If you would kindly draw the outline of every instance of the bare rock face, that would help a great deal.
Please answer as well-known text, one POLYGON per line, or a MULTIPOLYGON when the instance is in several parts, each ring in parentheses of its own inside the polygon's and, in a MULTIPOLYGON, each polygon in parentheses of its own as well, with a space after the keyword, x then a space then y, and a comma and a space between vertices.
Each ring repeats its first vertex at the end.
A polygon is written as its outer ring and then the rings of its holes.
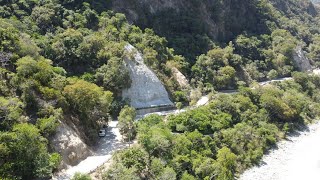
POLYGON ((91 154, 91 151, 88 146, 84 143, 76 132, 70 127, 63 122, 62 121, 60 125, 57 129, 56 133, 52 139, 51 140, 51 144, 56 152, 58 152, 62 157, 62 167, 60 168, 65 168, 67 164, 68 165, 75 165, 77 164, 91 154))
POLYGON ((190 86, 187 79, 177 68, 174 67, 172 68, 171 69, 173 73, 174 78, 176 79, 178 83, 181 88, 189 88, 190 86))
POLYGON ((301 47, 302 46, 297 46, 293 53, 293 59, 296 66, 299 70, 304 72, 308 71, 312 69, 312 67, 309 60, 305 55, 301 47))
POLYGON ((145 65, 143 59, 142 54, 135 49, 132 45, 126 45, 125 50, 129 53, 127 54, 132 54, 132 58, 128 57, 124 60, 126 66, 129 72, 130 77, 132 82, 131 87, 122 91, 122 98, 129 98, 131 106, 137 109, 149 108, 154 107, 173 106, 173 104, 170 100, 167 92, 164 86, 153 71, 145 65))

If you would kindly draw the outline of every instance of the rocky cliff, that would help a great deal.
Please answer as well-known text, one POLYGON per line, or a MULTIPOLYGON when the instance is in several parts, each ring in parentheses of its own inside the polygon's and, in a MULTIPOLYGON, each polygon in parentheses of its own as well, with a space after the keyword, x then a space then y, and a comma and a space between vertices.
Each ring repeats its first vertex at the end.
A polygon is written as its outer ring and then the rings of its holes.
POLYGON ((129 72, 130 77, 132 81, 131 87, 122 91, 122 97, 130 100, 130 105, 138 109, 149 108, 153 107, 166 106, 173 106, 173 104, 170 100, 167 92, 164 86, 153 71, 145 65, 144 60, 143 62, 142 54, 135 49, 132 45, 125 45, 125 49, 130 56, 125 58, 125 65, 129 72))

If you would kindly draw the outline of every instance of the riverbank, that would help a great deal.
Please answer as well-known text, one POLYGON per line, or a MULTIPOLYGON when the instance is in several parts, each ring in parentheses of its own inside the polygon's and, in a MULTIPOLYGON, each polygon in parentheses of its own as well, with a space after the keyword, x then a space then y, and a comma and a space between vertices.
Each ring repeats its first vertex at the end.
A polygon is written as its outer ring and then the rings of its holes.
POLYGON ((287 137, 287 139, 279 142, 276 149, 271 150, 268 154, 264 155, 264 156, 259 166, 253 167, 242 174, 239 179, 242 180, 298 180, 306 179, 311 180, 320 180, 320 120, 314 124, 310 125, 304 130, 293 134, 287 137))

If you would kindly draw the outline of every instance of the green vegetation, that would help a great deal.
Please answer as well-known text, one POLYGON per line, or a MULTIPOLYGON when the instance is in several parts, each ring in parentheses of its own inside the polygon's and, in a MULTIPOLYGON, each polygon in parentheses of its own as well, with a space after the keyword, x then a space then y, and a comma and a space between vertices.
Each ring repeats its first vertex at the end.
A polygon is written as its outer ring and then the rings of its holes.
POLYGON ((134 123, 136 115, 136 112, 134 108, 132 107, 125 106, 121 111, 118 117, 118 125, 120 133, 125 137, 123 138, 129 141, 130 141, 134 139, 136 134, 136 128, 134 123))
POLYGON ((91 177, 88 175, 77 173, 76 173, 71 180, 91 180, 91 177))
MULTIPOLYGON (((320 37, 318 12, 307 0, 297 1, 249 0, 242 3, 233 3, 229 1, 197 2, 193 0, 186 0, 182 8, 160 8, 151 13, 147 10, 150 6, 130 1, 125 3, 131 3, 127 10, 133 10, 136 25, 128 22, 125 15, 110 11, 116 3, 112 1, 44 0, 14 0, 0 2, 0 179, 48 179, 61 163, 61 157, 54 150, 50 143, 61 123, 77 127, 80 136, 89 145, 95 145, 98 129, 112 117, 118 117, 120 130, 123 136, 130 141, 136 137, 140 145, 118 152, 114 158, 114 164, 103 177, 107 179, 231 179, 248 167, 258 162, 262 155, 283 136, 297 125, 318 117, 320 105, 319 78, 296 72, 299 68, 293 63, 293 52, 298 45, 306 52, 313 65, 320 66, 320 37), (233 95, 215 95, 210 105, 164 119, 158 116, 149 116, 138 123, 134 123, 136 113, 121 96, 122 89, 130 87, 132 83, 124 60, 133 56, 124 49, 129 43, 143 54, 145 64, 153 70, 165 86, 178 109, 189 104, 195 104, 204 92, 240 88, 240 93, 233 95), (292 75, 295 80, 276 84, 270 87, 251 89, 245 88, 253 82, 292 75), (177 68, 190 80, 191 88, 181 88, 171 72, 173 67, 177 68)), ((88 179, 88 176, 76 175, 73 179, 88 179)))
POLYGON ((246 88, 241 88, 239 94, 229 95, 217 94, 209 105, 195 109, 176 115, 171 115, 165 119, 161 116, 151 115, 137 122, 137 135, 138 145, 118 152, 114 155, 112 167, 104 175, 105 179, 120 179, 128 176, 134 179, 164 179, 201 179, 233 179, 247 168, 258 163, 264 153, 274 146, 277 141, 284 137, 286 133, 318 117, 320 104, 317 99, 320 86, 319 82, 320 77, 308 75, 301 73, 294 73, 294 80, 275 83, 266 87, 246 88))
MULTIPOLYGON (((102 2, 89 4, 75 1, 20 1, 0 2, 0 140, 0 179, 26 179, 47 178, 51 176, 53 171, 60 165, 61 157, 53 151, 50 142, 61 122, 68 125, 75 125, 78 129, 82 138, 88 145, 94 145, 97 140, 97 132, 105 122, 109 120, 111 115, 116 117, 121 109, 125 104, 121 98, 121 90, 130 86, 131 81, 123 60, 132 57, 125 51, 124 46, 129 43, 133 45, 144 54, 145 63, 150 66, 165 83, 170 92, 180 90, 175 80, 168 78, 172 75, 168 64, 176 64, 182 67, 184 59, 173 54, 173 50, 166 47, 167 43, 165 39, 158 36, 150 29, 142 30, 134 25, 130 25, 123 14, 114 13, 110 11, 102 12, 100 8, 106 7, 106 3, 102 2), (96 12, 92 7, 100 10, 96 12)), ((131 107, 129 116, 126 112, 121 112, 119 118, 123 125, 123 134, 130 139, 134 139, 135 131, 133 125, 134 114, 131 107), (127 125, 131 131, 127 133, 127 125)))

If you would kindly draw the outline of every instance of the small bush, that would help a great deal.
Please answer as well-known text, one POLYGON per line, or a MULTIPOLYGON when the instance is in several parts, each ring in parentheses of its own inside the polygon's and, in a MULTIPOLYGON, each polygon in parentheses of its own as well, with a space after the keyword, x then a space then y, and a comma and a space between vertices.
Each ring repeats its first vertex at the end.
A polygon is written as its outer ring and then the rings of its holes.
POLYGON ((91 180, 91 177, 90 176, 86 174, 76 173, 71 180, 91 180))

